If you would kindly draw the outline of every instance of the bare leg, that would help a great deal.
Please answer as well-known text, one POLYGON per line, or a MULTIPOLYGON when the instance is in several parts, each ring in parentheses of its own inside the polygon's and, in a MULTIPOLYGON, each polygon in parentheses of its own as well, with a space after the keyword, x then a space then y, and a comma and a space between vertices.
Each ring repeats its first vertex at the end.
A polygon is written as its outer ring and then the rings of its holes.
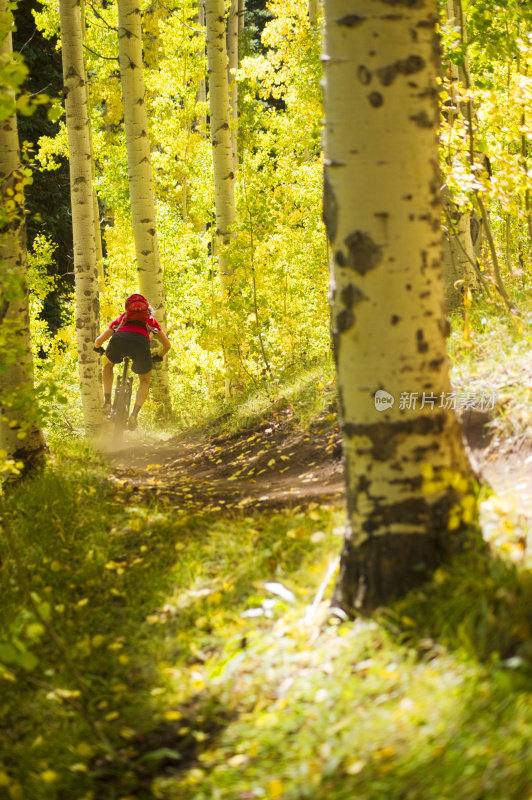
POLYGON ((139 384, 135 399, 135 403, 134 414, 137 414, 146 399, 149 392, 152 370, 139 376, 139 384))
POLYGON ((110 395, 112 390, 113 380, 113 372, 114 364, 106 358, 103 368, 103 386, 105 395, 110 395))

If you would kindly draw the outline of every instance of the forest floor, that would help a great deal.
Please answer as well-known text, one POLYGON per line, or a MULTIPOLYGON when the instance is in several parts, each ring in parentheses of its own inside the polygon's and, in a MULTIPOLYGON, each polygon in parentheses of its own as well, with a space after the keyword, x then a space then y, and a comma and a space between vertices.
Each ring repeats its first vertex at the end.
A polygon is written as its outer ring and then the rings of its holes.
POLYGON ((215 435, 208 431, 188 432, 158 443, 129 441, 123 447, 108 454, 114 463, 114 481, 130 492, 155 497, 189 512, 195 509, 205 511, 244 510, 249 507, 273 509, 316 501, 340 499, 344 493, 339 429, 328 421, 329 414, 324 414, 307 427, 302 427, 293 419, 292 410, 288 407, 243 430, 215 435))
MULTIPOLYGON (((254 425, 233 433, 214 435, 207 430, 183 433, 163 441, 139 441, 137 434, 121 446, 107 451, 113 465, 112 482, 133 495, 147 499, 156 498, 184 513, 199 510, 209 512, 290 507, 312 502, 341 502, 345 495, 341 454, 341 435, 337 425, 331 423, 331 408, 315 419, 309 426, 300 427, 289 407, 262 419, 254 425)), ((501 515, 512 517, 514 526, 520 535, 532 529, 532 445, 520 437, 508 438, 501 453, 497 440, 492 444, 487 420, 473 415, 464 420, 464 430, 473 467, 482 485, 493 491, 496 502, 488 499, 481 503, 482 524, 489 533, 499 525, 501 515)))
POLYGON ((498 401, 491 415, 471 414, 463 418, 474 470, 488 488, 480 491, 482 529, 488 549, 472 535, 459 558, 437 570, 429 583, 369 618, 342 622, 339 608, 331 617, 330 600, 339 561, 345 518, 340 436, 334 412, 334 386, 327 371, 316 370, 283 389, 273 404, 268 396, 237 407, 217 425, 158 435, 148 430, 127 433, 123 444, 97 452, 81 439, 57 437, 43 473, 7 492, 0 509, 4 534, 0 539, 0 722, 7 734, 0 760, 0 796, 15 800, 250 800, 439 800, 482 797, 488 800, 532 798, 532 545, 532 440, 529 432, 532 369, 526 341, 514 361, 505 352, 499 371, 485 358, 468 365, 454 382, 480 394, 497 390, 498 401))

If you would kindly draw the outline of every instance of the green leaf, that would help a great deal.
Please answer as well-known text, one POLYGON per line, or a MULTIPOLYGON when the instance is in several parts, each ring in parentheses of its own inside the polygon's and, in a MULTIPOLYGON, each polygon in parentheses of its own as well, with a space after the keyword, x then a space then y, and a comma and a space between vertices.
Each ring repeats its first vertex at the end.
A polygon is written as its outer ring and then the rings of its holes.
POLYGON ((149 752, 143 755, 137 762, 141 763, 156 761, 161 761, 165 759, 181 760, 182 756, 178 751, 168 748, 159 748, 159 749, 149 752))
POLYGON ((15 648, 11 644, 7 643, 0 643, 0 661, 8 664, 12 664, 17 663, 19 654, 15 648))

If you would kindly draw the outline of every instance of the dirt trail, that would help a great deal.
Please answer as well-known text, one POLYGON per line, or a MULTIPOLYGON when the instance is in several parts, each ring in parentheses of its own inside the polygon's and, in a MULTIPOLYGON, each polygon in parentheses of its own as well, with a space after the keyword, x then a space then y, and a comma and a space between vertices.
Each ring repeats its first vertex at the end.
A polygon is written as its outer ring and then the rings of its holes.
MULTIPOLYGON (((249 429, 213 437, 206 432, 188 432, 162 442, 138 442, 137 435, 120 450, 109 454, 114 464, 113 480, 129 492, 157 498, 184 510, 218 511, 224 509, 277 508, 315 502, 338 501, 344 497, 340 433, 325 416, 305 430, 292 419, 290 409, 284 409, 249 429)), ((478 436, 478 430, 474 430, 470 440, 473 465, 483 481, 494 490, 497 500, 489 499, 481 505, 481 521, 492 536, 504 517, 526 534, 532 532, 532 455, 530 450, 512 451, 508 446, 502 456, 490 450, 489 440, 478 436)))
POLYGON ((180 507, 215 511, 223 509, 245 509, 249 507, 281 507, 342 498, 344 493, 339 432, 322 419, 305 431, 291 419, 291 411, 287 409, 270 417, 252 428, 211 438, 206 432, 182 434, 162 443, 126 444, 123 450, 110 454, 115 466, 113 480, 129 491, 155 496, 180 507))

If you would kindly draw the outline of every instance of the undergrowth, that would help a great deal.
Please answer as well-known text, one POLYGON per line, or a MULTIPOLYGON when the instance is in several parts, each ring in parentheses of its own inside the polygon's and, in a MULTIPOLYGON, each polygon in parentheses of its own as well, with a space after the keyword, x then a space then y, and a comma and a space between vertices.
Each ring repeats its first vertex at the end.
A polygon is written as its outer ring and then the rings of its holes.
MULTIPOLYGON (((501 516, 500 548, 484 548, 472 541, 453 563, 436 571, 432 581, 370 619, 350 621, 328 606, 342 541, 344 508, 314 504, 278 511, 176 514, 167 504, 143 500, 108 480, 109 464, 80 440, 53 439, 49 465, 38 476, 6 491, 1 504, 0 582, 0 796, 16 800, 347 800, 470 800, 520 800, 532 795, 532 632, 530 616, 532 589, 526 557, 517 564, 505 555, 504 540, 514 534, 501 516)), ((318 364, 315 374, 300 375, 291 386, 225 409, 227 426, 246 426, 288 403, 300 424, 332 423, 330 371, 318 364)))
POLYGON ((7 494, 2 511, 4 534, 1 544, 0 711, 4 739, 0 761, 0 791, 13 800, 123 800, 137 798, 161 800, 343 798, 522 798, 530 792, 532 715, 532 639, 528 611, 532 599, 530 582, 513 565, 473 545, 455 564, 436 573, 433 581, 372 620, 343 621, 326 607, 343 532, 343 509, 317 505, 272 513, 176 517, 167 506, 139 506, 132 493, 115 490, 107 480, 107 465, 86 447, 57 449, 45 473, 7 494))

